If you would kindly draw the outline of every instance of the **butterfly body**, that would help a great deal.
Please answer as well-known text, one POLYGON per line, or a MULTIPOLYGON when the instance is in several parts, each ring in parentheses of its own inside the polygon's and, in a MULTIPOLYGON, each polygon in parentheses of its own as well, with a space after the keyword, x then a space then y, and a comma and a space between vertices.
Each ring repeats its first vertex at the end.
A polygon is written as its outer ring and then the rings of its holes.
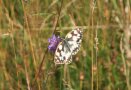
POLYGON ((68 33, 63 41, 59 43, 59 46, 58 44, 57 48, 55 52, 54 59, 55 64, 70 64, 72 61, 72 55, 74 55, 79 51, 81 42, 82 40, 83 30, 79 28, 77 28, 73 30, 68 33))

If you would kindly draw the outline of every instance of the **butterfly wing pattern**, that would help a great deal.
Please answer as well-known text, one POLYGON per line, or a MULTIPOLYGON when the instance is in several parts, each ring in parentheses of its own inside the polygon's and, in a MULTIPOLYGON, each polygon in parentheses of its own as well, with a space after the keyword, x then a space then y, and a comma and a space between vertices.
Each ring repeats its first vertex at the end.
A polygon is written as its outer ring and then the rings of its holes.
POLYGON ((72 55, 74 55, 79 51, 81 42, 82 41, 83 31, 81 28, 78 28, 74 29, 68 33, 63 41, 59 43, 59 46, 58 44, 57 48, 55 52, 54 59, 55 64, 70 64, 72 61, 72 55))

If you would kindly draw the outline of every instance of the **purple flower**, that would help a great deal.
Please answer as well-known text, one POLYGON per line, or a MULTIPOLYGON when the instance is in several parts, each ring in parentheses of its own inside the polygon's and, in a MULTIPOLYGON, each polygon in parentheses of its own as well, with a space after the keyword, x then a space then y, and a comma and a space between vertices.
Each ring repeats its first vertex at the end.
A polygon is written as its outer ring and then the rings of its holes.
POLYGON ((50 51, 54 53, 59 43, 59 41, 60 43, 62 39, 58 36, 53 35, 52 37, 48 39, 49 44, 48 49, 50 51))

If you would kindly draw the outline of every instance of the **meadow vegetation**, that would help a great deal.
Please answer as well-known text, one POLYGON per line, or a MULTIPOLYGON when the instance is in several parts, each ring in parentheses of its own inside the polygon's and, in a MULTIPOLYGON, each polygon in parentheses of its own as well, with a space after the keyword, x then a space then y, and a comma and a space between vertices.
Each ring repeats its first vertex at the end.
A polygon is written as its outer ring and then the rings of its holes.
POLYGON ((0 0, 0 90, 131 90, 131 0, 0 0), (54 34, 60 35, 61 37, 65 37, 67 33, 76 27, 80 27, 84 30, 82 43, 81 48, 77 55, 73 56, 73 62, 68 65, 55 65, 53 60, 54 54, 49 52, 47 48, 49 44, 48 39, 54 34))

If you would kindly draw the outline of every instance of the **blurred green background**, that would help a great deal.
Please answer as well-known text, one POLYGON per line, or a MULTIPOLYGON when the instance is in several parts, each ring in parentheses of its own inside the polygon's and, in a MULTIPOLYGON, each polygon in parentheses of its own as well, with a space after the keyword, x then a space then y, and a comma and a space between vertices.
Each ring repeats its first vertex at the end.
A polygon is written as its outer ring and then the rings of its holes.
POLYGON ((131 0, 0 0, 0 90, 131 90, 131 0), (76 26, 84 29, 82 45, 80 50, 77 55, 73 56, 73 62, 68 65, 55 65, 53 59, 54 54, 47 51, 48 43, 48 38, 50 38, 55 30, 55 33, 60 34, 61 37, 63 37, 76 26))

